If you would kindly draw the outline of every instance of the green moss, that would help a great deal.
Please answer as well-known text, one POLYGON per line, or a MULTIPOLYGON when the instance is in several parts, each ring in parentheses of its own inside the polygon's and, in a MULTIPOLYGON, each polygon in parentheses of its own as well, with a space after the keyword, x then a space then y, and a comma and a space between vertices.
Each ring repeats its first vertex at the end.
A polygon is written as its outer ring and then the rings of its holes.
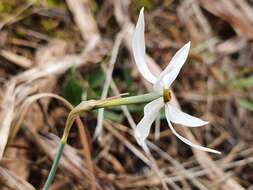
POLYGON ((58 21, 51 19, 44 20, 46 19, 42 20, 40 21, 42 22, 40 22, 44 30, 48 32, 49 31, 53 30, 53 29, 57 28, 57 27, 59 23, 58 21))
POLYGON ((139 10, 143 7, 147 10, 151 10, 154 6, 154 1, 150 0, 138 0, 133 2, 135 9, 139 10))

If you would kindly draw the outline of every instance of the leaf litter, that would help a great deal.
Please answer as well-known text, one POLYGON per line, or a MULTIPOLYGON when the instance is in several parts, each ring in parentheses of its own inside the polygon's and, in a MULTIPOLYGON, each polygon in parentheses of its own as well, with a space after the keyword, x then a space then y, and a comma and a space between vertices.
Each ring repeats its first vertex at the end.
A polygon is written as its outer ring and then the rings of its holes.
POLYGON ((252 66, 253 53, 252 38, 253 25, 252 18, 252 3, 245 0, 239 1, 213 1, 198 0, 149 2, 145 1, 111 0, 101 1, 57 1, 53 0, 40 2, 24 0, 23 5, 15 1, 3 0, 0 4, 1 23, 0 38, 0 82, 1 86, 0 101, 1 105, 0 116, 0 149, 1 153, 0 170, 0 189, 41 189, 50 168, 55 151, 70 107, 66 104, 66 100, 58 101, 54 99, 51 93, 66 97, 74 105, 83 98, 91 99, 95 93, 99 98, 105 85, 111 85, 107 96, 118 96, 132 88, 132 94, 140 94, 153 89, 137 72, 131 56, 131 43, 134 26, 138 17, 138 12, 142 6, 146 7, 145 11, 147 27, 146 36, 149 69, 159 74, 159 66, 164 68, 172 56, 181 45, 190 40, 193 42, 189 61, 173 87, 176 105, 181 106, 190 113, 197 113, 211 121, 210 126, 194 131, 178 126, 177 131, 195 143, 200 143, 219 150, 224 154, 218 156, 209 154, 187 147, 172 137, 163 118, 160 124, 161 136, 154 141, 154 129, 149 137, 149 145, 153 159, 161 175, 157 175, 149 158, 136 143, 133 137, 132 129, 142 117, 142 110, 135 106, 108 110, 121 120, 112 120, 105 115, 103 122, 105 130, 102 141, 92 141, 97 119, 96 113, 85 113, 77 122, 70 135, 69 143, 64 152, 52 189, 163 189, 160 181, 165 181, 170 189, 252 189, 252 158, 253 154, 252 143, 252 66), (97 87, 88 86, 88 80, 98 70, 108 73, 108 66, 117 33, 122 33, 123 39, 121 46, 117 53, 111 81, 104 85, 104 77, 92 77, 97 87), (75 67, 76 77, 71 83, 68 71, 75 67), (126 74, 132 78, 132 83, 126 83, 126 74))

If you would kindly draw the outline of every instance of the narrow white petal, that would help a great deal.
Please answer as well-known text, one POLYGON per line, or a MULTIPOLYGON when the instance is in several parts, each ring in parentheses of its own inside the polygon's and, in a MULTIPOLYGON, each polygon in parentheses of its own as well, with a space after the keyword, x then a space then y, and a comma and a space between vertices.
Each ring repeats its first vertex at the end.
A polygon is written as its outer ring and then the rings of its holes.
POLYGON ((141 146, 143 146, 145 142, 145 139, 148 137, 150 130, 152 124, 158 115, 160 110, 164 105, 163 98, 161 97, 147 104, 144 108, 144 116, 138 124, 134 131, 134 134, 137 141, 141 146))
POLYGON ((138 69, 145 79, 154 84, 155 83, 157 79, 150 71, 146 63, 145 58, 146 54, 145 49, 145 42, 144 31, 145 27, 144 16, 144 8, 142 8, 139 14, 139 17, 137 22, 136 27, 134 31, 132 43, 133 55, 138 69))
POLYGON ((160 74, 156 83, 156 86, 158 86, 160 82, 167 86, 165 87, 170 87, 170 86, 174 80, 175 80, 179 73, 187 58, 189 53, 191 42, 186 43, 181 49, 176 52, 176 53, 172 58, 170 62, 164 71, 160 74))
POLYGON ((194 117, 188 114, 183 112, 174 106, 169 103, 167 103, 165 107, 165 111, 168 119, 174 123, 179 124, 190 127, 197 127, 205 125, 209 123, 210 122, 206 121, 200 119, 196 117, 194 117))
POLYGON ((195 144, 191 142, 187 139, 178 134, 175 130, 170 122, 168 121, 170 129, 171 129, 172 133, 178 137, 179 139, 185 143, 190 146, 198 149, 203 151, 219 154, 221 154, 221 152, 216 150, 201 146, 197 144, 195 144))
POLYGON ((168 123, 171 130, 173 134, 186 144, 190 146, 198 149, 203 151, 219 154, 220 154, 222 153, 218 151, 213 149, 208 148, 195 144, 191 142, 187 139, 183 137, 179 134, 176 132, 168 118, 167 119, 168 123))

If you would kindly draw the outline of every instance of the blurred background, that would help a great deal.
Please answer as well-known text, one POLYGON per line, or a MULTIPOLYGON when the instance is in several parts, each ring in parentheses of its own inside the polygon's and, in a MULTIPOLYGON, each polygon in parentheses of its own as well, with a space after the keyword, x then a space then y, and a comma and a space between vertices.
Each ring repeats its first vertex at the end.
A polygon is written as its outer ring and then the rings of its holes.
POLYGON ((176 130, 182 135, 193 142, 221 151, 222 155, 208 154, 191 148, 173 136, 167 125, 163 112, 153 126, 148 139, 152 157, 146 155, 138 145, 133 137, 132 130, 143 115, 143 105, 134 105, 126 107, 118 107, 104 110, 103 133, 99 141, 92 139, 97 122, 97 111, 85 113, 81 116, 81 122, 73 127, 54 182, 51 189, 95 190, 121 190, 125 189, 158 190, 163 189, 162 182, 167 184, 168 189, 199 190, 242 190, 246 189, 253 190, 253 116, 253 62, 253 1, 245 0, 124 0, 0 0, 0 183, 1 189, 22 190, 41 189, 46 179, 70 109, 65 100, 75 106, 83 100, 100 99, 103 91, 109 88, 107 97, 118 96, 124 93, 135 95, 151 92, 152 88, 140 75, 132 58, 131 43, 133 30, 141 8, 145 6, 145 27, 146 49, 151 70, 156 74, 168 64, 174 53, 188 41, 192 42, 189 58, 172 87, 177 100, 183 111, 210 121, 209 125, 191 130, 182 126, 175 126, 176 130), (154 170, 154 163, 159 170, 154 170))

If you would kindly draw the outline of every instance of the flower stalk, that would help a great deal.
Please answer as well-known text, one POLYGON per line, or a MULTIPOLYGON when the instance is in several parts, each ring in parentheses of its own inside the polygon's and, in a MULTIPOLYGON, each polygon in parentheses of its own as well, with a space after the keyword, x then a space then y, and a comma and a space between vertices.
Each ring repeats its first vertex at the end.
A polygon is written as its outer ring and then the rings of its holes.
POLYGON ((51 185, 53 180, 56 173, 57 167, 60 159, 63 152, 64 147, 66 143, 65 143, 62 141, 60 141, 60 143, 58 147, 57 152, 52 165, 51 168, 50 172, 48 176, 45 184, 44 185, 43 190, 48 190, 50 186, 51 185))
POLYGON ((136 96, 125 97, 113 98, 109 98, 102 100, 94 100, 84 101, 82 102, 78 105, 69 113, 65 126, 63 134, 54 159, 53 163, 51 167, 50 172, 44 185, 43 190, 48 190, 54 179, 56 172, 61 156, 62 156, 64 147, 67 142, 68 136, 75 119, 79 114, 84 112, 93 110, 101 108, 108 108, 118 106, 136 104, 140 104, 147 103, 163 96, 164 95, 156 92, 152 92, 154 93, 150 93, 136 96))

